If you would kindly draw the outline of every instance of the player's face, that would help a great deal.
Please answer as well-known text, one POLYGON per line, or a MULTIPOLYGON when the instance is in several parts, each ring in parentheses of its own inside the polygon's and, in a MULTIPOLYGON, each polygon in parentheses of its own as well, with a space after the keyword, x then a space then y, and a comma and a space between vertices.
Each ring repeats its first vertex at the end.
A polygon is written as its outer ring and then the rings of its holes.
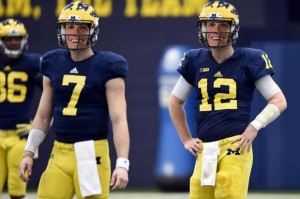
POLYGON ((8 36, 10 37, 3 37, 2 40, 3 41, 5 45, 8 50, 19 50, 20 48, 22 37, 16 36, 12 37, 8 36))
POLYGON ((88 41, 89 27, 87 24, 75 24, 69 23, 71 24, 66 24, 66 26, 65 30, 67 35, 66 40, 69 49, 79 49, 84 48, 87 44, 88 41))
POLYGON ((224 46, 228 43, 230 28, 231 28, 229 23, 228 22, 220 21, 208 21, 206 24, 207 36, 207 40, 209 45, 212 46, 224 46))

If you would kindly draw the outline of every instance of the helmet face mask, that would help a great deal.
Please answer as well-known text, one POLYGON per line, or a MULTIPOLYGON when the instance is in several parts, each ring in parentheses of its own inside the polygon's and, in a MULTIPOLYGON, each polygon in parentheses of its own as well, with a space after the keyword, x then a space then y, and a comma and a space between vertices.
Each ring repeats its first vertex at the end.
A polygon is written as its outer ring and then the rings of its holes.
POLYGON ((83 23, 66 23, 65 26, 65 30, 64 39, 66 42, 67 48, 71 50, 76 50, 85 49, 90 46, 90 37, 91 33, 90 32, 91 28, 91 24, 83 23))
POLYGON ((0 53, 4 56, 10 58, 17 58, 27 50, 28 46, 27 39, 28 41, 28 35, 26 30, 24 24, 19 21, 15 19, 7 19, 1 22, 0 23, 0 53))
POLYGON ((80 50, 88 48, 96 44, 99 27, 99 19, 96 13, 91 5, 78 1, 77 2, 73 2, 64 7, 58 19, 57 26, 57 32, 58 42, 60 47, 69 49, 70 50, 80 50), (67 25, 71 25, 71 24, 80 26, 84 24, 88 25, 89 29, 88 33, 83 35, 79 34, 66 34, 66 29, 67 25), (67 37, 77 37, 78 42, 76 47, 72 46, 68 46, 67 37), (87 41, 85 46, 82 46, 79 41, 87 36, 87 41))
POLYGON ((203 45, 215 48, 219 47, 223 47, 231 45, 235 43, 238 37, 239 25, 239 17, 236 9, 230 4, 226 2, 222 1, 214 1, 216 2, 211 2, 205 5, 202 10, 200 14, 197 26, 198 26, 198 30, 199 42, 203 45), (207 22, 213 22, 220 23, 225 22, 229 23, 230 27, 229 32, 215 32, 213 33, 217 33, 221 36, 222 35, 228 34, 228 39, 226 43, 226 44, 221 45, 220 41, 219 43, 220 44, 211 46, 208 41, 208 34, 212 33, 214 32, 208 32, 206 26, 207 22))

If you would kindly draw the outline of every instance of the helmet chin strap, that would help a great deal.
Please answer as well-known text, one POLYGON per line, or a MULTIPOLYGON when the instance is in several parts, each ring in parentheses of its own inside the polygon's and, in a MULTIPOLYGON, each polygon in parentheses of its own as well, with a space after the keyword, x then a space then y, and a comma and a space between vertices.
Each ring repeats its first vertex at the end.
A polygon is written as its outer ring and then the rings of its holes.
MULTIPOLYGON (((66 45, 67 49, 75 51, 78 51, 86 49, 90 47, 91 47, 90 42, 90 36, 75 35, 72 35, 78 37, 78 40, 76 48, 69 48, 67 44, 67 42, 66 45), (83 37, 89 37, 85 45, 85 47, 79 48, 80 44, 80 38, 83 37)), ((66 34, 65 37, 67 36, 66 34)), ((70 36, 69 34, 68 36, 70 36)), ((66 42, 66 38, 65 41, 66 42)))
POLYGON ((210 46, 209 44, 209 47, 214 48, 221 48, 226 47, 233 44, 231 42, 230 43, 229 41, 226 45, 220 46, 221 45, 215 46, 210 46))
MULTIPOLYGON (((212 48, 219 48, 226 47, 233 44, 232 43, 230 40, 231 40, 230 37, 230 35, 227 40, 227 44, 220 46, 220 45, 221 40, 219 39, 218 45, 217 46, 213 46, 209 45, 208 39, 208 35, 206 32, 206 37, 207 45, 212 48)), ((224 32, 218 33, 219 35, 220 38, 221 36, 221 34, 224 32)))
POLYGON ((20 50, 8 50, 6 47, 4 50, 4 55, 8 57, 9 58, 15 58, 19 57, 20 53, 21 54, 20 50))

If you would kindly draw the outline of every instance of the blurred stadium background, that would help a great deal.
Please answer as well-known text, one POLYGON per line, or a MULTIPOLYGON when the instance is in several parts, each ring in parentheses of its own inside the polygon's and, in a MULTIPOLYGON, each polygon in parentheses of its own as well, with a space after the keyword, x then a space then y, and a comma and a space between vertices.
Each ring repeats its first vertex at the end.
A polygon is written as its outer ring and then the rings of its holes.
MULTIPOLYGON (((193 159, 183 148, 169 120, 165 105, 166 100, 177 77, 176 69, 178 60, 186 48, 199 48, 196 24, 199 11, 208 0, 85 0, 94 6, 101 18, 100 25, 99 39, 94 49, 98 50, 113 51, 121 54, 129 61, 130 69, 126 92, 128 107, 128 117, 131 136, 131 145, 130 158, 131 162, 129 190, 152 189, 171 191, 187 190, 187 182, 192 171, 193 159)), ((236 46, 244 46, 258 48, 266 51, 277 73, 274 77, 286 95, 288 103, 288 110, 276 121, 260 132, 254 143, 254 164, 250 184, 250 191, 275 191, 294 192, 300 191, 300 160, 298 143, 300 139, 298 124, 300 108, 299 104, 300 66, 299 54, 300 48, 300 14, 298 10, 300 6, 300 1, 290 0, 281 1, 265 0, 227 0, 235 5, 240 15, 241 28, 236 46)), ((29 51, 42 53, 57 48, 56 23, 58 14, 61 10, 71 0, 0 0, 0 21, 10 16, 24 22, 29 33, 29 51)), ((40 157, 35 162, 33 175, 29 185, 29 189, 36 190, 40 175, 46 166, 54 138, 53 132, 49 132, 48 137, 40 148, 40 157)), ((262 96, 255 95, 253 116, 265 105, 258 102, 262 96)), ((37 90, 36 97, 32 110, 33 116, 41 90, 37 90)), ((112 163, 114 168, 115 152, 111 146, 112 163)), ((249 198, 260 198, 253 193, 249 198)), ((118 198, 117 192, 111 198, 118 198)), ((288 195, 280 196, 280 198, 288 198, 288 195)), ((264 194, 263 199, 269 198, 264 194)), ((181 198, 186 198, 184 193, 181 198)), ((189 119, 192 125, 193 121, 189 119)))

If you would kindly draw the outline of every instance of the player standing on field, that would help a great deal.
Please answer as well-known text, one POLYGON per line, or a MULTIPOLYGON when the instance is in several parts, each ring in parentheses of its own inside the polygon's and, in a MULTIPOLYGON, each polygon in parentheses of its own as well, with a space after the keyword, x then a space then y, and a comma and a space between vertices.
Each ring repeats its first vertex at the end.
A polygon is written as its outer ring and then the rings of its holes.
POLYGON ((31 119, 30 110, 36 86, 42 87, 42 78, 39 74, 40 70, 39 63, 40 55, 36 53, 25 53, 28 46, 28 34, 24 25, 18 20, 9 18, 0 22, 0 198, 6 181, 7 182, 8 192, 11 198, 12 199, 21 199, 25 198, 26 192, 26 183, 22 182, 18 175, 19 165, 22 161, 22 157, 29 131, 31 127, 31 119))
POLYGON ((190 180, 190 199, 197 199, 201 198, 210 199, 247 199, 249 179, 253 161, 252 144, 260 129, 265 127, 279 116, 288 106, 284 95, 279 87, 272 78, 274 71, 266 53, 261 50, 248 48, 233 48, 232 44, 237 40, 239 28, 239 16, 234 6, 223 1, 216 1, 206 4, 200 14, 198 23, 199 39, 201 44, 210 47, 210 49, 201 48, 187 51, 179 66, 178 71, 181 75, 175 87, 169 100, 169 109, 171 117, 185 148, 197 157, 193 174, 190 180), (197 138, 192 138, 186 122, 186 117, 183 105, 193 88, 198 92, 195 101, 195 117, 197 125, 197 138), (250 122, 251 103, 255 88, 259 91, 267 101, 266 107, 250 122))
POLYGON ((41 177, 38 189, 38 198, 72 199, 75 193, 77 198, 108 199, 110 186, 115 190, 127 188, 129 164, 128 156, 129 152, 129 135, 126 111, 125 88, 125 81, 128 71, 128 62, 121 56, 111 52, 94 52, 91 47, 96 43, 99 26, 99 19, 91 5, 78 1, 71 3, 64 7, 58 19, 57 30, 58 41, 60 46, 67 49, 59 49, 48 52, 42 57, 41 67, 44 78, 43 82, 44 88, 37 113, 34 119, 32 128, 30 132, 20 169, 20 178, 28 183, 32 170, 32 158, 37 148, 44 139, 49 129, 49 124, 53 114, 53 124, 52 128, 56 136, 53 149, 46 169, 41 177), (113 137, 117 155, 116 167, 111 175, 109 148, 107 138, 109 130, 108 125, 110 120, 112 125, 113 137))

